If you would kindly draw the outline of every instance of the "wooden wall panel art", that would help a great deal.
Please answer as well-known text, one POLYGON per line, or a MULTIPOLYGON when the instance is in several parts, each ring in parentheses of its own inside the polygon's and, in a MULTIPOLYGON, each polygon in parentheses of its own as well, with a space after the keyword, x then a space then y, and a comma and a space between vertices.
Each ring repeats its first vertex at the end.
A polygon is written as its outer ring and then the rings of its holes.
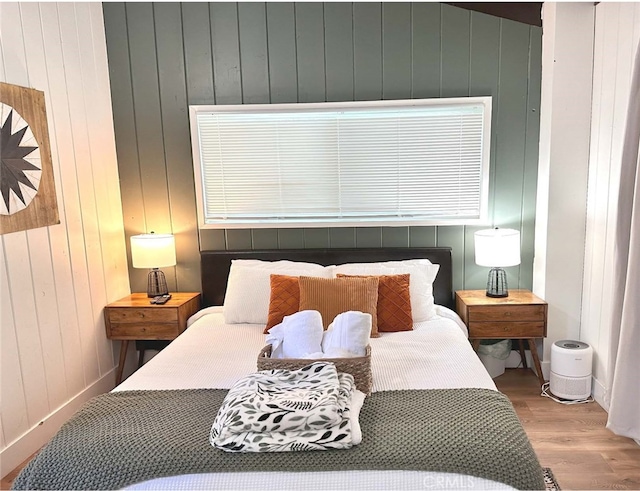
POLYGON ((51 225, 60 223, 56 195, 44 97, 44 93, 37 90, 0 82, 0 234, 8 233, 51 225))

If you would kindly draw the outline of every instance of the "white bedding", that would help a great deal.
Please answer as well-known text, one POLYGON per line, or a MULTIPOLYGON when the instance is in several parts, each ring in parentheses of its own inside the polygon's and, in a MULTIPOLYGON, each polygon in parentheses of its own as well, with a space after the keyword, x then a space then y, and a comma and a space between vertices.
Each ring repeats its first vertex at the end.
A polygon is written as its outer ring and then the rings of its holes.
MULTIPOLYGON (((220 307, 211 307, 195 315, 190 327, 184 333, 114 390, 150 390, 208 388, 228 389, 241 377, 256 370, 257 356, 265 344, 264 326, 247 324, 225 324, 220 307)), ((413 331, 393 333, 381 333, 380 338, 371 338, 373 391, 409 389, 452 388, 471 387, 496 389, 495 384, 472 349, 466 338, 466 330, 448 318, 438 315, 435 319, 416 324, 413 331)))
MULTIPOLYGON (((165 349, 117 387, 113 391, 203 388, 230 388, 236 380, 256 370, 257 355, 265 343, 262 325, 224 324, 221 307, 211 307, 196 314, 190 320, 190 327, 165 349)), ((372 358, 373 391, 408 389, 457 388, 467 387, 496 389, 495 385, 469 344, 465 327, 453 312, 438 305, 436 319, 416 324, 413 331, 394 333, 381 333, 380 338, 371 338, 372 358)), ((504 484, 465 475, 409 471, 351 471, 341 472, 305 473, 284 472, 204 474, 165 477, 137 484, 127 489, 236 489, 321 490, 348 489, 352 490, 411 489, 513 489, 504 484)))

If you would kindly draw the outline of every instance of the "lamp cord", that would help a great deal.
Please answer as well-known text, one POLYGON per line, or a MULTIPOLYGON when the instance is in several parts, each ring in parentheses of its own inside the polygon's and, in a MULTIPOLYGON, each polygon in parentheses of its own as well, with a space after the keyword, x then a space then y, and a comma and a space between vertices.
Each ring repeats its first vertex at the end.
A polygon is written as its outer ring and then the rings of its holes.
POLYGON ((594 402, 592 395, 585 399, 573 400, 567 400, 558 398, 554 396, 548 391, 549 387, 549 382, 545 382, 541 388, 541 396, 549 398, 555 402, 567 405, 571 405, 587 403, 594 402))

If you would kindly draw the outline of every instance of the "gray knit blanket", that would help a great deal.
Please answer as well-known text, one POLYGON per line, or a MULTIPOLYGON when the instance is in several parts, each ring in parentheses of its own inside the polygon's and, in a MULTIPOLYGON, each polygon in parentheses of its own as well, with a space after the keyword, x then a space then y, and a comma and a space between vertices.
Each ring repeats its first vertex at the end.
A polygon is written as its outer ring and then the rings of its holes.
POLYGON ((14 481, 13 489, 115 489, 153 478, 190 473, 273 471, 281 470, 305 472, 332 470, 423 470, 466 474, 505 483, 519 489, 544 489, 542 469, 509 400, 501 393, 484 389, 405 390, 373 393, 366 400, 360 415, 363 438, 362 444, 350 449, 303 452, 230 454, 214 448, 209 443, 209 431, 227 390, 198 389, 165 391, 133 391, 104 394, 91 400, 69 420, 14 481))

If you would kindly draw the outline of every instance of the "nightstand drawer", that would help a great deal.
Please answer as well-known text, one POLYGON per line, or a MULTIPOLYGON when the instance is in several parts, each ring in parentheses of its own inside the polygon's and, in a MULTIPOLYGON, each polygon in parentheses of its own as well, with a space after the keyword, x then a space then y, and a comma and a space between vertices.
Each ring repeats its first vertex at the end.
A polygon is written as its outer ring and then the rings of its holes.
POLYGON ((177 322, 178 318, 178 309, 174 308, 158 308, 151 307, 147 308, 137 308, 133 309, 129 308, 111 308, 108 312, 109 320, 113 323, 128 323, 151 322, 162 322, 166 323, 173 322, 177 322))
POLYGON ((500 321, 510 321, 514 319, 521 321, 535 321, 544 322, 545 318, 545 305, 496 305, 494 306, 474 306, 469 308, 468 317, 469 322, 500 321))
POLYGON ((119 339, 130 339, 135 340, 144 339, 171 340, 178 336, 181 332, 178 327, 177 323, 156 323, 152 324, 147 322, 138 324, 132 323, 121 324, 115 323, 111 323, 109 337, 119 339))
POLYGON ((540 338, 545 336, 545 322, 519 322, 477 322, 469 323, 469 337, 482 339, 497 338, 540 338))

